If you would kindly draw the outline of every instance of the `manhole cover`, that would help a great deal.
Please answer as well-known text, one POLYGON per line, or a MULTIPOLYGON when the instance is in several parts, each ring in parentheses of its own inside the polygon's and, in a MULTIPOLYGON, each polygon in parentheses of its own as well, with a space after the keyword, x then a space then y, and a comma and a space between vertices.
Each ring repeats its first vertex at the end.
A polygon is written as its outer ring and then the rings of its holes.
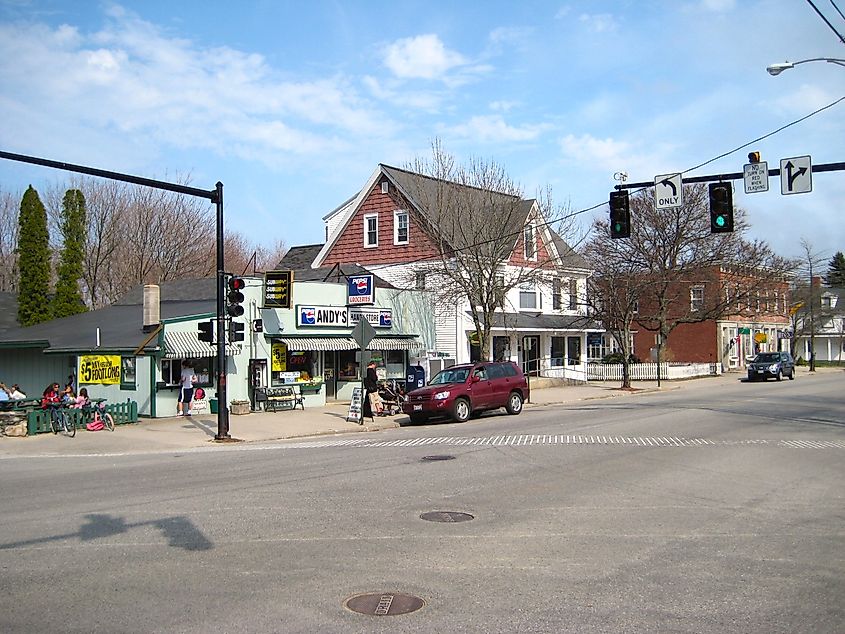
POLYGON ((424 456, 421 460, 428 461, 438 461, 451 460, 456 458, 452 455, 430 455, 428 456, 424 456))
POLYGON ((427 512, 420 515, 420 518, 427 521, 442 522, 461 522, 473 520, 474 516, 470 514, 461 512, 445 511, 437 511, 433 512, 427 512))
POLYGON ((367 593, 351 597, 344 602, 345 607, 352 611, 362 614, 376 616, 388 616, 405 614, 419 610, 425 605, 425 601, 418 597, 402 593, 384 592, 382 593, 367 593))

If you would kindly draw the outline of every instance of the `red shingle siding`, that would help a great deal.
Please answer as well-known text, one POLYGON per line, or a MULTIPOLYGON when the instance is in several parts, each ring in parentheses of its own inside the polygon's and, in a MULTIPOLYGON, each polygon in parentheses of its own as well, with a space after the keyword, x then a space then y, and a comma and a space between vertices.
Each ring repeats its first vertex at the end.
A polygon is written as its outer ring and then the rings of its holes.
POLYGON ((322 266, 329 266, 340 263, 358 263, 362 265, 392 264, 418 261, 437 256, 437 250, 432 241, 422 229, 419 217, 413 210, 409 210, 409 239, 407 244, 394 245, 394 212, 399 209, 411 209, 408 205, 396 201, 391 195, 382 193, 378 182, 358 210, 344 228, 325 258, 322 266), (371 214, 378 214, 378 247, 364 248, 364 217, 371 214))
POLYGON ((556 269, 555 262, 551 261, 551 257, 542 238, 541 231, 535 227, 535 233, 536 251, 537 255, 536 260, 529 260, 525 258, 524 243, 524 229, 517 238, 514 250, 509 260, 509 264, 528 268, 535 267, 539 267, 545 269, 556 269))

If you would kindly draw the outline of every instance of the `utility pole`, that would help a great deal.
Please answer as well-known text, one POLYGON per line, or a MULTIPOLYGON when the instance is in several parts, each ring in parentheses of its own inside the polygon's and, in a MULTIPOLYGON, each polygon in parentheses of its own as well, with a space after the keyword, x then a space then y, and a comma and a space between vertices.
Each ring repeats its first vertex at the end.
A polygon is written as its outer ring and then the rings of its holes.
POLYGON ((814 290, 813 267, 813 261, 812 256, 808 258, 809 262, 809 267, 810 287, 809 291, 810 313, 810 349, 809 372, 815 372, 815 357, 814 334, 815 330, 814 319, 814 290))

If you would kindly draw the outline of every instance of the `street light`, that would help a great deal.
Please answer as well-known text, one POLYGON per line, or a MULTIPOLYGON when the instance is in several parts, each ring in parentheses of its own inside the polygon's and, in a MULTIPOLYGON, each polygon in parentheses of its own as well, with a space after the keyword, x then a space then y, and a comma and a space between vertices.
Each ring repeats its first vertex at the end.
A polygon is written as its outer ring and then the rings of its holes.
POLYGON ((836 64, 841 66, 845 66, 845 59, 819 57, 821 58, 814 58, 793 62, 776 63, 768 66, 766 70, 771 76, 776 76, 785 70, 790 69, 799 64, 817 61, 823 61, 836 64))

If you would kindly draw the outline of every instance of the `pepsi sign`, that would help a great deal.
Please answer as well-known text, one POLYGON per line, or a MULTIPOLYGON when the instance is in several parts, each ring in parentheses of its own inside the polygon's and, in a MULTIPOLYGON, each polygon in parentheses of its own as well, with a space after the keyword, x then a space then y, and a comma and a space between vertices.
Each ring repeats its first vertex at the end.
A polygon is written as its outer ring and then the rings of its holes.
POLYGON ((374 304, 374 275, 362 275, 350 276, 348 279, 348 298, 347 303, 350 305, 374 304))

